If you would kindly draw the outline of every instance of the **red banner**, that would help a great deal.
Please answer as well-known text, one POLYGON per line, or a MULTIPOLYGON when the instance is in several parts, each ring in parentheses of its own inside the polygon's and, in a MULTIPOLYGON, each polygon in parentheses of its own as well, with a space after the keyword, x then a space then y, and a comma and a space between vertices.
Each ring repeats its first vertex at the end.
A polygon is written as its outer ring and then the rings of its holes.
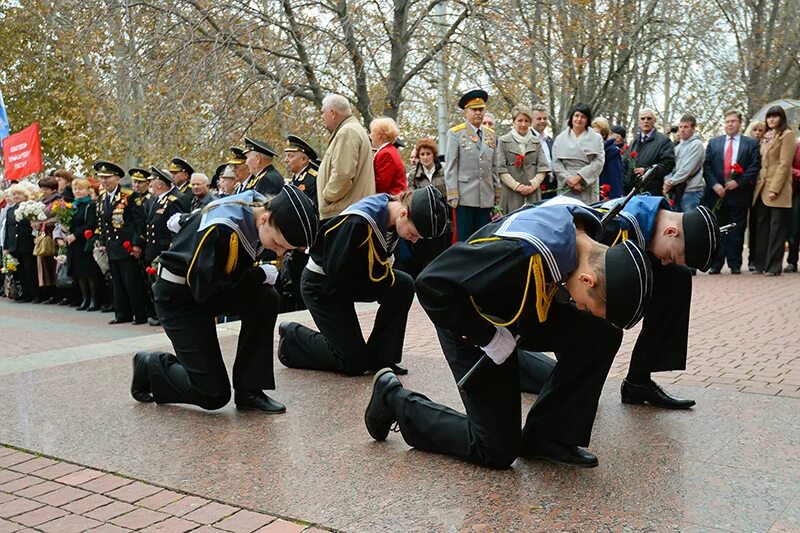
POLYGON ((33 124, 17 133, 7 136, 2 142, 3 155, 5 167, 5 180, 10 181, 15 181, 35 173, 41 172, 43 167, 38 122, 33 124))

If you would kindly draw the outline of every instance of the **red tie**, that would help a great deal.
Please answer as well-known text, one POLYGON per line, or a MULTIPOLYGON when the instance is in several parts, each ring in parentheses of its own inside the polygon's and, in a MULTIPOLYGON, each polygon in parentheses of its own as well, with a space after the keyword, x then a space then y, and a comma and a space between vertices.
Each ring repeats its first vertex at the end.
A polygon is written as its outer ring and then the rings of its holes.
POLYGON ((732 163, 733 147, 733 137, 728 137, 728 144, 725 151, 724 157, 724 161, 723 176, 726 181, 728 180, 731 172, 732 163))

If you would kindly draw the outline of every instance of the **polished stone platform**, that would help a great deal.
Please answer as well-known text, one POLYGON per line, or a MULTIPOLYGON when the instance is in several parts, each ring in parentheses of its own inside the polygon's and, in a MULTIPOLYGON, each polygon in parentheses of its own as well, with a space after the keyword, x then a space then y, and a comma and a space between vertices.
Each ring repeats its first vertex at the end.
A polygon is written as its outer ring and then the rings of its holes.
MULTIPOLYGON (((396 433, 385 443, 372 442, 361 421, 372 380, 285 369, 276 361, 278 389, 274 395, 289 406, 287 415, 269 416, 237 412, 232 405, 211 414, 194 408, 137 404, 129 397, 130 355, 122 355, 0 376, 0 403, 3 407, 0 442, 279 516, 293 517, 348 531, 800 531, 800 420, 797 399, 676 386, 676 392, 698 399, 698 406, 690 412, 673 412, 620 404, 617 379, 608 382, 602 398, 591 448, 600 458, 599 469, 577 470, 519 459, 509 471, 492 471, 452 459, 410 449, 396 433)), ((461 406, 445 361, 430 354, 411 355, 406 359, 411 370, 403 383, 449 405, 461 406)), ((420 324, 412 344, 429 345, 432 332, 420 324)), ((235 339, 222 339, 227 359, 232 355, 235 339)), ((534 397, 525 396, 526 408, 534 397)))

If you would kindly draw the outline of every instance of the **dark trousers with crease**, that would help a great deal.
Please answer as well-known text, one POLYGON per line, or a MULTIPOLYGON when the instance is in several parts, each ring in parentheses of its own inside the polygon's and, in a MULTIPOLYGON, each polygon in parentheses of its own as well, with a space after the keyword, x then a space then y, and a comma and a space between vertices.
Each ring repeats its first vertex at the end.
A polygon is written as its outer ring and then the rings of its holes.
POLYGON ((115 317, 118 320, 128 320, 132 318, 143 321, 147 319, 145 294, 146 288, 140 264, 137 259, 132 257, 120 260, 110 260, 109 263, 111 271, 115 317))
MULTIPOLYGON (((632 352, 629 368, 629 372, 654 372, 686 369, 688 349, 688 333, 692 288, 692 276, 687 268, 676 264, 662 265, 658 260, 651 258, 654 279, 652 295, 645 311, 642 329, 632 352)), ((554 360, 540 353, 527 353, 520 350, 520 379, 523 392, 538 393, 555 364, 554 360)))
MULTIPOLYGON (((462 395, 466 415, 436 403, 421 394, 402 388, 393 402, 402 436, 409 445, 422 450, 454 456, 491 468, 506 468, 520 455, 525 456, 527 444, 541 438, 570 445, 588 446, 602 388, 622 338, 621 331, 604 320, 580 311, 570 304, 554 303, 545 323, 532 322, 520 327, 517 333, 521 335, 519 346, 525 350, 557 351, 560 358, 548 377, 536 402, 528 413, 524 427, 520 430, 521 403, 519 363, 517 353, 512 354, 501 366, 491 363, 484 365, 471 384, 471 393, 462 395)), ((437 327, 439 340, 455 380, 459 381, 483 354, 481 348, 467 344, 459 336, 437 327)))
POLYGON ((757 268, 765 272, 776 273, 782 273, 785 244, 787 236, 790 208, 780 208, 766 206, 759 197, 754 207, 756 211, 758 229, 756 259, 757 268))
POLYGON ((302 276, 302 291, 303 299, 314 320, 319 332, 296 323, 290 323, 282 338, 279 359, 286 367, 338 372, 350 375, 360 375, 369 370, 375 370, 401 361, 404 338, 408 314, 414 295, 413 281, 409 275, 400 271, 395 271, 395 285, 379 294, 371 294, 367 288, 364 294, 356 295, 348 291, 339 291, 331 287, 327 277, 306 269, 302 276), (372 332, 368 340, 364 340, 354 305, 355 301, 377 301, 379 305, 372 332))
POLYGON ((158 404, 177 403, 192 404, 210 410, 222 408, 229 402, 231 395, 230 384, 216 332, 215 315, 241 315, 241 327, 233 370, 233 389, 249 391, 270 390, 275 388, 273 361, 273 338, 279 299, 274 287, 256 282, 244 282, 226 295, 225 300, 202 306, 196 303, 188 287, 158 279, 154 286, 155 302, 158 317, 173 345, 175 353, 153 353, 149 359, 148 369, 153 396, 158 404))
POLYGON ((720 246, 717 254, 712 263, 711 268, 720 270, 726 261, 730 269, 740 269, 742 265, 742 256, 743 250, 745 229, 748 211, 748 207, 731 206, 723 204, 717 215, 718 220, 720 227, 732 223, 736 223, 735 227, 720 237, 720 246))

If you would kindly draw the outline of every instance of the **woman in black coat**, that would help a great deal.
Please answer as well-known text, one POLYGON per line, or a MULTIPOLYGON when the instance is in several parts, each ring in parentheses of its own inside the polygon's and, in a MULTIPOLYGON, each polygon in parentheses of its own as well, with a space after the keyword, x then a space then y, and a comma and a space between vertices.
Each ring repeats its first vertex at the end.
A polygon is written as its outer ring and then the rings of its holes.
POLYGON ((20 303, 36 301, 40 302, 40 294, 38 284, 37 258, 33 255, 34 241, 31 223, 27 220, 17 221, 15 215, 20 203, 29 200, 29 192, 19 184, 12 186, 9 190, 9 195, 15 205, 6 211, 5 240, 4 251, 16 258, 19 263, 17 269, 17 275, 22 285, 22 296, 16 301, 20 303))
POLYGON ((90 193, 91 185, 87 180, 77 179, 72 182, 72 189, 75 199, 73 203, 74 214, 71 223, 69 233, 66 238, 67 245, 68 274, 77 282, 81 292, 82 303, 76 310, 96 311, 98 307, 98 288, 103 275, 93 257, 89 241, 96 230, 97 221, 96 204, 92 200, 90 193))

